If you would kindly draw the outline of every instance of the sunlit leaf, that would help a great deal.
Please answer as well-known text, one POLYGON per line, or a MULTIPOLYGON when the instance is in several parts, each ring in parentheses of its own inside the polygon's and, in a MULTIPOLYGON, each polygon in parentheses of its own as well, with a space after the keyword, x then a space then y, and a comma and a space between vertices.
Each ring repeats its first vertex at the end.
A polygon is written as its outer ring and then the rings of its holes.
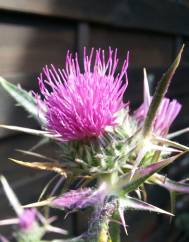
POLYGON ((18 126, 6 125, 0 124, 0 128, 3 128, 16 131, 25 133, 33 135, 46 137, 54 139, 58 138, 59 136, 48 133, 50 132, 39 130, 37 130, 29 128, 22 127, 18 126))
POLYGON ((37 108, 37 104, 35 99, 31 94, 31 93, 26 91, 19 86, 17 86, 11 83, 4 79, 5 78, 0 77, 0 84, 21 106, 35 118, 39 121, 45 123, 46 123, 46 121, 43 113, 40 113, 39 109, 37 108), (39 119, 40 116, 40 121, 39 119))
POLYGON ((17 164, 27 167, 35 169, 50 171, 52 171, 57 173, 61 175, 62 176, 68 177, 67 176, 67 171, 66 171, 64 166, 58 163, 46 162, 26 162, 14 159, 10 159, 12 158, 9 159, 17 164))
POLYGON ((180 62, 182 54, 184 47, 184 45, 183 45, 178 54, 176 58, 172 64, 169 68, 166 73, 164 73, 156 89, 146 117, 144 124, 143 133, 144 137, 148 136, 148 135, 151 131, 153 122, 156 116, 157 112, 162 100, 164 97, 170 84, 172 78, 180 62))
POLYGON ((8 183, 5 177, 1 175, 0 178, 0 180, 1 182, 6 195, 10 203, 18 216, 22 215, 23 211, 23 209, 21 205, 14 192, 8 183))

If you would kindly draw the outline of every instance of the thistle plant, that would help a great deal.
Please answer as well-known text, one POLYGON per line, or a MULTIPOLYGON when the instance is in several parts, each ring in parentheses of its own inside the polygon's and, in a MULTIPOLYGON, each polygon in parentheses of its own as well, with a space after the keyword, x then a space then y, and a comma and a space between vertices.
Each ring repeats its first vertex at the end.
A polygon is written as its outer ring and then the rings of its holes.
MULTIPOLYGON (((60 194, 50 195, 46 198, 24 206, 18 205, 23 212, 18 214, 20 228, 18 228, 19 234, 23 235, 25 230, 34 231, 33 223, 39 224, 38 207, 44 207, 50 209, 58 209, 66 211, 75 211, 88 207, 92 207, 92 213, 89 222, 88 230, 76 238, 57 240, 52 241, 65 241, 114 242, 120 242, 120 226, 123 226, 127 235, 127 227, 124 214, 130 209, 143 210, 166 214, 172 217, 174 210, 172 199, 171 211, 166 211, 150 204, 142 199, 145 189, 144 184, 156 184, 167 189, 171 193, 189 193, 189 184, 176 182, 159 173, 165 167, 171 164, 179 157, 189 151, 189 148, 172 140, 176 136, 185 132, 181 130, 175 133, 169 134, 170 127, 180 111, 182 105, 176 100, 171 100, 165 96, 173 76, 180 62, 183 49, 182 47, 173 63, 160 80, 154 94, 150 94, 146 72, 144 68, 144 101, 138 109, 132 112, 129 108, 129 103, 124 103, 123 96, 128 86, 127 72, 129 55, 127 55, 120 72, 116 71, 118 64, 117 50, 110 49, 106 59, 104 50, 92 50, 88 56, 84 48, 83 66, 79 64, 77 53, 74 57, 69 51, 66 57, 66 63, 64 69, 58 69, 52 65, 44 67, 38 79, 40 93, 24 91, 20 86, 16 86, 1 78, 0 83, 3 88, 41 124, 41 130, 12 126, 0 125, 3 128, 19 131, 38 136, 46 142, 55 143, 60 155, 59 159, 54 161, 53 157, 47 157, 43 154, 39 154, 26 151, 22 152, 43 158, 45 162, 31 162, 12 159, 15 163, 35 169, 39 169, 57 173, 72 184, 77 181, 77 188, 62 187, 60 194)), ((43 233, 36 241, 43 241, 43 236, 46 231, 43 223, 37 227, 43 228, 43 233)), ((27 240, 17 236, 17 242, 34 241, 27 236, 27 240)), ((5 183, 5 178, 1 178, 6 193, 11 190, 5 183)), ((17 200, 13 198, 12 203, 17 200)))

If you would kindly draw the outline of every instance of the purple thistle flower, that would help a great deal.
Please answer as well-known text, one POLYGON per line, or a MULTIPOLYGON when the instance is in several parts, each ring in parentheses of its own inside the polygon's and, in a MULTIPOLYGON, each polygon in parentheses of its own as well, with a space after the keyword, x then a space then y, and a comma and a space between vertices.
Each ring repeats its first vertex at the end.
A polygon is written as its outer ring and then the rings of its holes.
MULTIPOLYGON (((170 127, 173 122, 179 113, 181 109, 182 105, 176 100, 172 100, 171 102, 169 98, 163 98, 163 99, 160 105, 155 119, 153 125, 153 132, 158 135, 164 136, 167 134, 170 127)), ((146 72, 144 69, 144 101, 142 105, 134 112, 134 116, 139 123, 142 124, 146 117, 152 98, 150 95, 146 72)))
POLYGON ((36 216, 37 214, 35 209, 24 209, 24 210, 21 216, 19 216, 19 225, 22 230, 30 230, 28 229, 32 228, 33 225, 36 220, 36 216))
POLYGON ((43 71, 38 78, 40 90, 44 97, 43 101, 38 99, 39 106, 43 111, 45 105, 46 109, 45 115, 47 122, 46 127, 55 134, 61 137, 62 140, 78 140, 92 137, 96 137, 102 134, 107 126, 112 126, 116 125, 116 113, 126 106, 123 102, 123 96, 128 84, 127 79, 128 55, 124 62, 120 73, 115 74, 118 63, 117 50, 113 51, 109 48, 108 58, 106 62, 104 50, 97 50, 93 61, 94 52, 93 48, 89 56, 86 53, 86 49, 84 49, 83 67, 84 71, 81 73, 77 55, 73 58, 69 51, 67 54, 65 69, 56 69, 53 65, 43 68, 43 71), (126 83, 122 80, 125 75, 126 83))

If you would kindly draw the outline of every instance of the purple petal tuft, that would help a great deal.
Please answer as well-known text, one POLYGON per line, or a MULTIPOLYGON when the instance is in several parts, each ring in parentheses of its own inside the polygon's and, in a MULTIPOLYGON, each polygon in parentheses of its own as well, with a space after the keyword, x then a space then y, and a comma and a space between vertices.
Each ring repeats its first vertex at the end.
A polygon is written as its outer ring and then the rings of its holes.
POLYGON ((104 50, 97 50, 93 61, 93 48, 89 56, 86 54, 86 50, 84 49, 83 67, 84 71, 81 72, 78 60, 77 53, 74 58, 68 51, 66 61, 66 65, 64 69, 56 69, 52 64, 50 68, 46 66, 38 79, 40 90, 44 97, 43 102, 41 99, 41 104, 45 105, 47 110, 45 115, 47 120, 47 128, 60 136, 62 140, 78 140, 101 135, 107 126, 112 126, 116 125, 116 113, 126 106, 123 102, 123 96, 127 86, 127 78, 128 56, 123 64, 121 72, 117 74, 115 74, 118 63, 117 55, 117 51, 109 50, 108 58, 106 62, 104 50), (126 82, 122 81, 125 76, 126 82))
MULTIPOLYGON (((177 100, 174 100, 170 101, 170 99, 166 98, 164 98, 161 103, 155 119, 153 125, 153 130, 155 134, 163 136, 167 135, 169 129, 171 125, 176 118, 180 111, 182 106, 177 100)), ((135 111, 134 115, 138 122, 141 123, 145 120, 149 106, 147 107, 145 107, 144 103, 135 111)))

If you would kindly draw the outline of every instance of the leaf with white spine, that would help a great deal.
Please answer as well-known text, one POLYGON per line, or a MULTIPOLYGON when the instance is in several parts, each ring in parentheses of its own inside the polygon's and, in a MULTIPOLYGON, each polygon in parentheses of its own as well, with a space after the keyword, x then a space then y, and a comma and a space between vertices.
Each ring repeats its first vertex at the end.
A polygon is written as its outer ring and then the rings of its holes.
POLYGON ((151 181, 156 184, 165 188, 172 192, 183 193, 189 193, 189 184, 181 182, 177 182, 173 181, 170 179, 162 175, 158 174, 154 174, 150 180, 151 181))
POLYGON ((172 216, 174 216, 173 214, 157 207, 143 201, 138 199, 127 196, 127 197, 119 199, 119 206, 122 208, 130 210, 135 210, 148 211, 152 212, 161 213, 172 216))
POLYGON ((6 179, 2 174, 0 177, 0 182, 1 182, 5 193, 10 203, 15 211, 17 215, 17 216, 21 216, 23 212, 23 209, 21 205, 14 192, 10 186, 6 179))
POLYGON ((157 162, 145 167, 139 167, 136 171, 132 178, 133 179, 130 179, 133 173, 131 171, 124 175, 122 175, 116 185, 116 189, 120 190, 124 189, 124 192, 127 193, 133 191, 139 187, 148 179, 155 173, 157 172, 166 166, 170 164, 182 154, 184 153, 184 152, 177 155, 170 157, 159 162, 157 162))
POLYGON ((0 124, 0 128, 2 128, 15 131, 20 132, 21 132, 33 135, 49 138, 56 139, 60 138, 59 137, 59 135, 52 134, 46 131, 41 130, 37 130, 29 128, 22 127, 18 126, 6 125, 0 124))
POLYGON ((46 123, 46 121, 44 115, 37 107, 37 103, 35 98, 28 92, 20 87, 13 84, 4 79, 5 78, 0 77, 0 84, 4 89, 6 91, 16 100, 19 105, 20 105, 36 119, 36 120, 41 122, 42 123, 46 123), (40 120, 39 118, 40 116, 40 120))
POLYGON ((169 87, 171 80, 175 73, 177 68, 178 68, 181 58, 184 47, 184 45, 183 45, 180 50, 176 58, 172 64, 168 69, 163 75, 160 81, 157 86, 149 108, 148 111, 144 124, 143 129, 143 133, 144 137, 146 137, 150 134, 151 134, 153 122, 155 118, 159 107, 169 87))
MULTIPOLYGON (((173 147, 180 150, 189 152, 189 147, 186 146, 181 144, 174 141, 172 141, 168 139, 161 137, 159 137, 154 135, 153 137, 153 141, 157 142, 162 145, 167 145, 165 146, 173 147)), ((176 149, 175 151, 177 151, 176 149)), ((174 153, 174 150, 173 151, 174 153)))

